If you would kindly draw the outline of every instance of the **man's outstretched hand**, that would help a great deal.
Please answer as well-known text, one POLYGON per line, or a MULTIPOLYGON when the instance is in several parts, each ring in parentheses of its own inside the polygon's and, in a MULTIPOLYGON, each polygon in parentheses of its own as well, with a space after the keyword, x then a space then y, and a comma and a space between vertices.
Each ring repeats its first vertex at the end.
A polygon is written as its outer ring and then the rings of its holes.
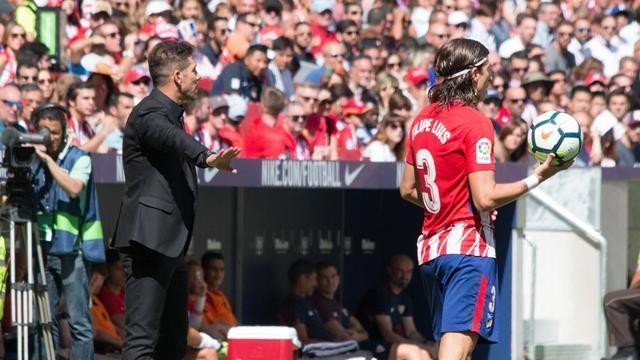
POLYGON ((241 151, 241 149, 237 147, 231 147, 220 152, 216 154, 209 155, 206 160, 207 165, 210 167, 215 167, 219 169, 219 170, 228 171, 233 173, 237 173, 237 170, 231 167, 231 160, 238 156, 241 151))

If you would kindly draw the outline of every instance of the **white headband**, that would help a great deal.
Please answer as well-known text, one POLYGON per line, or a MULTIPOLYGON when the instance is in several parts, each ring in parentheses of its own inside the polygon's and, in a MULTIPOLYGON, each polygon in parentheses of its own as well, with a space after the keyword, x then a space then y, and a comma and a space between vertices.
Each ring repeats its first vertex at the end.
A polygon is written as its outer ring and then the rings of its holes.
POLYGON ((485 57, 480 60, 466 69, 460 71, 453 74, 449 76, 445 77, 445 79, 450 79, 455 78, 461 76, 470 72, 473 68, 478 67, 485 63, 487 61, 487 57, 485 57))

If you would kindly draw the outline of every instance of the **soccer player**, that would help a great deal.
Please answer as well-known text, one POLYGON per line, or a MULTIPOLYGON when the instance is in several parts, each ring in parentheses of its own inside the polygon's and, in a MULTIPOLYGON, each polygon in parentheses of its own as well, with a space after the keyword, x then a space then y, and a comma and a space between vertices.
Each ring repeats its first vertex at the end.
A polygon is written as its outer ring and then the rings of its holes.
POLYGON ((474 107, 484 97, 492 76, 487 59, 489 51, 477 41, 461 38, 446 43, 436 54, 435 68, 442 81, 432 87, 429 92, 429 105, 419 112, 409 131, 409 144, 401 188, 401 197, 425 209, 422 233, 418 240, 418 259, 423 280, 432 300, 433 332, 438 345, 438 360, 469 359, 478 340, 495 343, 498 338, 498 321, 496 317, 497 273, 491 215, 492 211, 514 200, 558 172, 571 166, 572 161, 560 166, 551 166, 552 155, 536 168, 533 174, 521 181, 505 184, 496 184, 493 151, 494 136, 491 121, 474 107))

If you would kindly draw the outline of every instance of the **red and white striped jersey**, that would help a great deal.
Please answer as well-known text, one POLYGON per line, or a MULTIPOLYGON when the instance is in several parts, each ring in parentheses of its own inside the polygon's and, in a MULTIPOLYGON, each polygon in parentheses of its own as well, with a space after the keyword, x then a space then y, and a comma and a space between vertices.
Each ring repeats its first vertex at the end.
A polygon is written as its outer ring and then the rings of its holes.
POLYGON ((420 264, 424 263, 446 254, 460 254, 495 258, 495 246, 493 236, 493 227, 489 213, 480 213, 473 205, 468 178, 469 174, 476 171, 495 170, 493 151, 494 131, 490 120, 478 111, 468 106, 454 105, 440 110, 434 103, 424 108, 414 120, 408 135, 408 144, 406 162, 416 169, 416 180, 424 208, 424 216, 422 234, 418 240, 418 260, 420 264))

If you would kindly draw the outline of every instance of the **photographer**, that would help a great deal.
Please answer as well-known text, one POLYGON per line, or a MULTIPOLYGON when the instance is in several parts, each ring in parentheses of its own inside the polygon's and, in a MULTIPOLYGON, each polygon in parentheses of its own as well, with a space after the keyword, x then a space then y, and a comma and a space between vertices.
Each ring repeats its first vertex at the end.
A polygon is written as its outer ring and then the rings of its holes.
POLYGON ((31 120, 38 130, 45 127, 51 131, 51 140, 47 146, 35 145, 35 152, 41 161, 34 166, 34 187, 37 204, 37 227, 45 254, 46 263, 45 267, 51 311, 53 318, 53 330, 54 342, 57 347, 59 334, 58 323, 55 316, 61 296, 64 294, 72 336, 71 352, 74 359, 89 359, 93 357, 93 337, 89 306, 90 296, 87 275, 83 259, 93 262, 104 262, 105 254, 95 186, 92 173, 91 160, 88 154, 67 141, 66 130, 67 111, 62 105, 46 104, 34 109, 31 120))

